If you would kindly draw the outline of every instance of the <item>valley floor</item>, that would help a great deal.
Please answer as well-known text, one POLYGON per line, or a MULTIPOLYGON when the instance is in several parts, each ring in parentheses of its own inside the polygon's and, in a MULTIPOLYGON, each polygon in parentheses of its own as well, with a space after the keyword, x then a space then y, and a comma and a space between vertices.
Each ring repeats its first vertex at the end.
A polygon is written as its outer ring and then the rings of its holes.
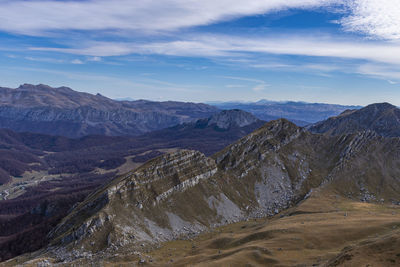
MULTIPOLYGON (((191 240, 178 240, 166 243, 159 248, 141 252, 141 254, 123 253, 99 261, 95 260, 79 260, 75 262, 75 266, 132 266, 140 265, 149 266, 371 266, 400 266, 400 206, 385 204, 373 204, 353 201, 342 197, 331 192, 314 192, 312 196, 296 207, 285 211, 273 218, 252 220, 229 225, 214 229, 212 233, 203 234, 191 240)), ((24 261, 27 266, 35 266, 39 263, 53 263, 52 258, 44 257, 29 261, 30 255, 25 255, 4 263, 0 266, 14 266, 24 261)))

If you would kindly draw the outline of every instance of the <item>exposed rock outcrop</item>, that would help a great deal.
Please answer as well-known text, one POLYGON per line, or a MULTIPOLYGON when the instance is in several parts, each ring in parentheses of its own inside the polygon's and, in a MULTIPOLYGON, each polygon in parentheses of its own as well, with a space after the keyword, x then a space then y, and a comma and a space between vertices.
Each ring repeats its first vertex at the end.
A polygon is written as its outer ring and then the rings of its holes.
POLYGON ((318 149, 304 147, 303 142, 316 142, 315 137, 302 129, 285 120, 278 120, 270 123, 210 158, 198 152, 184 150, 162 156, 147 163, 138 169, 115 180, 110 184, 90 196, 73 211, 50 235, 53 245, 74 248, 80 247, 82 251, 98 252, 112 248, 127 246, 139 247, 143 243, 153 245, 179 237, 187 238, 217 226, 248 219, 274 215, 305 197, 315 183, 316 187, 324 180, 318 175, 331 165, 329 161, 316 172, 310 170, 315 166, 311 159, 318 157, 318 149))
POLYGON ((133 172, 123 176, 114 181, 104 189, 97 192, 91 196, 74 210, 51 234, 64 244, 73 241, 80 241, 85 238, 91 239, 93 234, 102 235, 108 238, 108 243, 112 240, 118 240, 118 245, 123 245, 129 243, 148 242, 152 243, 169 240, 178 235, 173 229, 179 229, 175 223, 185 225, 189 229, 201 229, 206 228, 198 223, 192 223, 185 221, 173 212, 159 211, 158 207, 166 202, 171 195, 182 193, 195 186, 200 182, 209 178, 217 172, 217 166, 213 160, 196 151, 181 150, 175 153, 167 154, 152 161, 133 172), (164 224, 159 225, 153 220, 164 216, 164 224), (112 225, 112 230, 107 226, 112 225))
POLYGON ((314 190, 328 190, 349 198, 366 201, 399 201, 400 183, 399 157, 400 145, 400 138, 383 138, 370 131, 340 136, 330 136, 311 133, 285 120, 276 120, 269 123, 209 158, 198 152, 186 150, 164 155, 148 162, 141 167, 113 181, 88 197, 71 212, 51 233, 52 245, 46 253, 66 263, 80 257, 108 257, 120 251, 139 251, 157 246, 162 242, 179 238, 190 238, 204 231, 208 231, 215 227, 239 221, 274 215, 303 201, 314 190))
POLYGON ((229 129, 235 127, 243 127, 259 122, 260 120, 250 113, 238 109, 234 109, 232 110, 225 110, 212 116, 208 119, 207 125, 210 126, 215 126, 221 129, 229 129))

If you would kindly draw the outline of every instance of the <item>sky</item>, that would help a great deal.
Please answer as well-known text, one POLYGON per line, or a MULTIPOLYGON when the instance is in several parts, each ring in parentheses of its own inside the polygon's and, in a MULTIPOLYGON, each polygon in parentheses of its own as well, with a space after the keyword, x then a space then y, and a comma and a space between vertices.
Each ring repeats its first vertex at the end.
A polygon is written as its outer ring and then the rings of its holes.
POLYGON ((145 99, 162 101, 169 100, 201 102, 218 101, 256 101, 262 99, 282 101, 286 100, 357 105, 365 105, 376 102, 388 102, 400 106, 400 0, 217 0, 66 0, 0 0, 0 86, 15 88, 24 83, 45 84, 56 87, 67 86, 75 90, 101 94, 111 98, 145 99))

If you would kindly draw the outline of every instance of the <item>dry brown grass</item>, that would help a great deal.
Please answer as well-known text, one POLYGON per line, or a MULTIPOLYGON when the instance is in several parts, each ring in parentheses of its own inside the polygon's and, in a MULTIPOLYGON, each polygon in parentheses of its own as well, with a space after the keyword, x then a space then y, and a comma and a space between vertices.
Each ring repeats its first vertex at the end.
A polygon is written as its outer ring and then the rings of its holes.
POLYGON ((192 241, 175 241, 167 243, 159 249, 155 250, 148 255, 153 258, 152 266, 164 266, 170 264, 177 266, 292 266, 305 266, 335 264, 334 258, 339 255, 337 264, 348 266, 381 266, 400 265, 400 246, 392 246, 400 241, 400 207, 355 202, 345 199, 334 194, 322 196, 322 192, 317 194, 304 202, 296 208, 287 211, 271 219, 254 220, 230 225, 216 229, 214 232, 200 236, 192 241), (381 250, 386 247, 390 248, 383 255, 381 250), (346 257, 341 257, 343 252, 347 252, 346 257), (381 257, 368 256, 376 254, 381 257))
MULTIPOLYGON (((246 221, 217 228, 212 232, 201 235, 191 240, 178 240, 165 243, 159 248, 147 253, 142 254, 142 258, 146 260, 145 266, 314 266, 400 266, 400 207, 391 205, 356 202, 326 191, 314 192, 312 196, 296 207, 288 210, 272 218, 246 221)), ((121 253, 112 258, 96 261, 99 266, 136 266, 140 258, 127 251, 125 255, 121 253)), ((74 262, 75 266, 90 266, 91 262, 84 260, 74 262)), ((35 266, 45 258, 37 258, 26 266, 35 266)), ((19 263, 35 257, 27 256, 17 258, 19 263)), ((18 264, 15 259, 1 266, 14 266, 18 264)))

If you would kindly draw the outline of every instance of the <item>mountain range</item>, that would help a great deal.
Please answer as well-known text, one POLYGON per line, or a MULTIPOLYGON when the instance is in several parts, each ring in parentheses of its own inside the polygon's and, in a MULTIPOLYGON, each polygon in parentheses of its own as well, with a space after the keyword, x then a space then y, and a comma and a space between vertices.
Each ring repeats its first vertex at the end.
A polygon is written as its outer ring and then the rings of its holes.
POLYGON ((400 110, 389 103, 378 103, 363 107, 292 102, 222 103, 211 105, 178 102, 116 101, 103 96, 77 92, 67 87, 53 88, 47 86, 25 84, 16 89, 0 88, 0 128, 0 158, 0 259, 4 261, 0 266, 89 266, 149 265, 154 266, 178 265, 219 266, 292 266, 300 264, 307 266, 363 266, 367 265, 394 266, 400 263, 400 179, 400 110))
POLYGON ((71 207, 96 188, 116 176, 139 166, 150 159, 170 151, 174 151, 179 148, 194 149, 210 155, 262 126, 265 122, 259 120, 249 113, 237 110, 219 112, 209 118, 183 124, 136 137, 126 136, 106 136, 96 135, 73 139, 65 137, 31 133, 19 133, 4 129, 0 130, 0 200, 0 237, 0 256, 3 260, 20 254, 38 249, 48 242, 46 236, 49 230, 63 218, 71 207))
MULTIPOLYGON (((367 259, 379 266, 382 255, 386 266, 398 263, 397 255, 398 250, 400 219, 397 206, 400 202, 399 137, 384 137, 370 128, 336 135, 333 128, 325 134, 313 133, 284 119, 272 121, 209 157, 195 150, 178 150, 162 155, 127 173, 116 177, 86 197, 84 201, 76 205, 48 235, 50 246, 43 250, 17 259, 32 264, 90 265, 127 264, 134 262, 139 264, 162 265, 171 264, 172 252, 177 259, 176 265, 196 264, 207 266, 233 265, 248 262, 258 265, 292 266, 294 262, 287 255, 293 255, 306 265, 323 265, 332 266, 343 265, 358 266, 367 259), (275 226, 256 221, 277 214, 270 223, 275 226), (391 248, 385 254, 379 254, 379 249, 386 247, 391 248), (338 233, 329 234, 333 229, 340 229, 338 233), (208 237, 206 232, 218 230, 208 237), (182 247, 176 241, 181 239, 182 247), (178 246, 183 252, 177 252, 178 246), (164 251, 162 245, 167 244, 164 251)), ((367 115, 372 110, 370 106, 357 111, 360 118, 369 117, 371 126, 375 117, 367 115)), ((385 114, 393 107, 386 104, 376 104, 371 107, 385 114)), ((352 115, 355 111, 343 113, 340 117, 352 115)), ((14 259, 7 264, 15 264, 14 259)))
POLYGON ((285 118, 293 122, 299 126, 303 126, 320 121, 339 114, 348 109, 358 109, 362 106, 349 106, 330 104, 283 101, 282 102, 263 100, 251 103, 233 102, 225 102, 209 103, 212 105, 220 109, 240 109, 252 113, 260 119, 267 121, 273 120, 281 118, 285 118))
POLYGON ((5 88, 0 88, 0 128, 6 128, 21 132, 31 132, 72 137, 81 137, 87 135, 138 135, 148 132, 172 126, 181 123, 207 117, 217 112, 217 108, 203 104, 176 102, 171 101, 165 102, 155 102, 143 100, 133 101, 116 101, 98 94, 94 95, 75 91, 67 87, 52 88, 46 85, 37 85, 25 84, 15 89, 5 88))
POLYGON ((263 101, 245 104, 237 103, 219 103, 214 106, 198 103, 190 103, 169 101, 165 102, 158 102, 142 100, 130 101, 117 101, 98 94, 92 94, 75 91, 67 87, 54 88, 43 84, 36 85, 24 84, 15 89, 0 87, 0 128, 6 128, 18 132, 30 132, 76 138, 91 135, 123 136, 125 135, 136 136, 187 122, 191 122, 208 117, 222 110, 240 109, 251 113, 261 120, 268 121, 284 117, 300 126, 306 125, 326 118, 330 116, 335 116, 347 109, 352 109, 358 107, 323 104, 315 104, 299 102, 273 102, 263 101))

